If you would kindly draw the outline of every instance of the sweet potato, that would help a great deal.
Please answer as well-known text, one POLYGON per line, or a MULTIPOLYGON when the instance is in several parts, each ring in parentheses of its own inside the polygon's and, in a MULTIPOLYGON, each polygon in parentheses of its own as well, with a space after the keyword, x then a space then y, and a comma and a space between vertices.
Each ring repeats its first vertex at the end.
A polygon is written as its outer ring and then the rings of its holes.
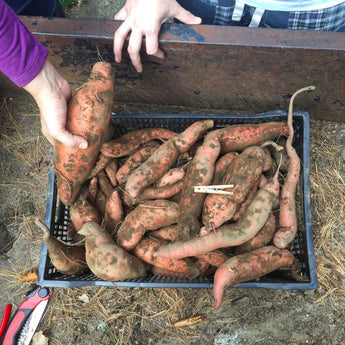
POLYGON ((156 238, 163 239, 168 241, 172 241, 181 240, 181 238, 179 237, 177 224, 173 225, 172 225, 165 227, 163 227, 157 230, 154 230, 150 231, 150 236, 156 238))
POLYGON ((184 131, 175 137, 169 140, 162 145, 152 154, 148 160, 147 160, 128 177, 125 189, 131 198, 137 198, 141 191, 146 187, 157 181, 160 178, 172 167, 181 153, 187 152, 192 145, 201 137, 204 132, 213 127, 213 120, 197 121, 191 125, 184 131))
POLYGON ((281 136, 289 133, 288 125, 284 122, 268 122, 270 123, 250 124, 231 125, 224 128, 212 131, 208 134, 211 136, 216 136, 221 144, 221 152, 222 154, 235 151, 240 152, 250 146, 257 146, 269 140, 273 140, 281 136))
POLYGON ((179 167, 175 168, 172 168, 159 179, 156 184, 156 187, 163 187, 174 184, 179 181, 183 179, 185 175, 185 171, 184 167, 179 167))
POLYGON ((296 91, 292 96, 290 100, 287 120, 289 131, 289 135, 286 142, 286 149, 289 159, 289 164, 288 171, 285 178, 281 193, 280 201, 279 224, 279 228, 274 235, 273 242, 276 247, 280 248, 284 248, 294 240, 297 230, 296 199, 295 201, 296 193, 296 189, 300 174, 300 159, 292 144, 294 133, 292 114, 293 112, 293 102, 295 97, 300 93, 306 91, 314 90, 315 86, 309 86, 296 91))
POLYGON ((268 246, 240 255, 234 256, 223 263, 216 271, 214 279, 213 292, 215 300, 214 308, 218 309, 221 305, 224 288, 227 286, 231 286, 244 281, 256 280, 263 276, 280 268, 291 267, 295 259, 293 254, 289 251, 284 249, 279 249, 273 246, 268 246))
POLYGON ((116 234, 116 243, 126 250, 132 250, 139 242, 142 238, 145 232, 149 230, 154 230, 173 224, 177 223, 179 215, 179 208, 178 204, 167 200, 156 200, 152 201, 148 201, 139 205, 131 212, 126 216, 116 234))
POLYGON ((107 197, 106 196, 100 188, 97 193, 96 200, 96 205, 99 212, 102 217, 104 217, 105 214, 106 204, 107 197))
POLYGON ((108 157, 101 153, 96 161, 95 165, 90 174, 90 176, 91 178, 98 175, 106 166, 112 159, 111 157, 108 157))
POLYGON ((111 183, 107 175, 103 169, 98 175, 98 184, 101 190, 105 195, 108 198, 111 194, 113 192, 114 188, 111 183))
POLYGON ((202 222, 206 227, 208 229, 216 229, 224 223, 232 218, 236 211, 238 205, 244 201, 250 189, 251 189, 262 173, 266 157, 265 151, 260 146, 252 146, 247 148, 240 154, 231 161, 224 177, 223 184, 228 185, 233 185, 233 188, 226 189, 234 194, 230 195, 224 195, 210 194, 205 198, 202 215, 202 222))
POLYGON ((146 276, 144 264, 137 258, 121 248, 122 247, 117 246, 109 234, 99 225, 92 222, 84 223, 80 233, 85 236, 86 261, 91 271, 98 277, 104 280, 113 281, 137 278, 146 276))
POLYGON ((234 248, 234 254, 237 255, 252 251, 259 248, 263 247, 269 244, 271 241, 276 230, 276 219, 273 213, 271 213, 264 225, 258 233, 252 238, 246 242, 241 245, 234 248))
POLYGON ((152 237, 146 237, 141 240, 133 250, 133 254, 145 262, 160 268, 186 275, 190 277, 195 277, 199 275, 199 271, 192 261, 189 259, 169 259, 157 257, 153 256, 154 252, 160 247, 167 243, 167 242, 161 239, 157 239, 152 237))
POLYGON ((248 193, 244 201, 240 204, 239 204, 235 213, 231 219, 235 222, 239 220, 245 211, 252 201, 259 187, 261 178, 257 180, 248 193))
POLYGON ((271 212, 272 205, 279 192, 278 175, 278 170, 275 177, 265 185, 259 189, 250 205, 237 223, 226 224, 218 228, 216 232, 212 232, 202 237, 196 237, 188 241, 177 241, 159 249, 154 255, 170 258, 182 258, 190 256, 195 256, 202 254, 221 248, 240 245, 255 236, 258 231, 262 228, 271 212))
POLYGON ((192 238, 199 232, 200 228, 198 220, 200 216, 206 194, 194 192, 194 186, 202 186, 209 185, 213 178, 214 166, 220 152, 220 145, 217 138, 205 139, 204 143, 199 147, 184 177, 183 186, 179 202, 181 211, 181 216, 178 222, 179 236, 184 240, 192 238))
POLYGON ((97 195, 98 189, 98 179, 96 175, 95 177, 93 177, 89 180, 88 189, 88 194, 90 198, 93 202, 96 202, 97 195))
POLYGON ((212 182, 213 185, 221 185, 223 181, 223 178, 226 173, 228 167, 230 163, 238 154, 237 152, 229 152, 218 159, 215 165, 214 172, 214 174, 212 182))
POLYGON ((166 129, 162 128, 146 128, 129 132, 113 140, 107 142, 102 145, 101 151, 105 156, 112 157, 116 158, 130 155, 142 145, 156 139, 168 140, 176 136, 176 133, 166 129))
POLYGON ((119 184, 124 184, 127 180, 129 175, 144 162, 148 159, 159 146, 159 144, 155 142, 153 142, 154 144, 139 149, 130 155, 126 161, 118 170, 116 174, 116 178, 119 184))
POLYGON ((35 223, 43 232, 43 240, 47 247, 48 251, 49 257, 53 265, 60 273, 70 275, 78 275, 86 272, 89 270, 86 262, 85 253, 85 246, 70 245, 65 242, 60 240, 52 235, 51 234, 48 227, 45 224, 38 220, 36 220, 35 223))
POLYGON ((106 203, 104 220, 104 224, 105 228, 110 235, 114 235, 116 232, 118 226, 122 220, 124 215, 124 213, 122 205, 122 201, 119 194, 118 190, 114 189, 107 199, 106 203))
POLYGON ((177 272, 173 271, 158 267, 153 265, 151 270, 153 274, 153 275, 157 276, 170 277, 187 278, 191 278, 193 277, 191 273, 189 272, 177 272))
POLYGON ((196 255, 196 258, 204 261, 213 266, 218 267, 225 262, 228 258, 226 255, 226 254, 219 250, 215 250, 202 254, 196 255))
POLYGON ((88 189, 85 187, 83 187, 81 192, 76 201, 70 206, 69 210, 69 214, 72 222, 77 232, 80 230, 84 223, 92 221, 97 223, 101 223, 101 217, 98 210, 96 206, 88 197, 88 189))
POLYGON ((183 180, 180 180, 173 184, 162 187, 151 186, 144 189, 139 195, 137 199, 141 201, 159 199, 168 199, 179 193, 182 189, 184 184, 183 180))
POLYGON ((105 167, 104 170, 109 180, 113 187, 116 187, 118 183, 117 178, 116 180, 116 175, 118 168, 117 160, 114 158, 115 159, 111 159, 105 167))
POLYGON ((93 67, 88 81, 79 88, 72 97, 68 104, 66 126, 66 130, 76 135, 80 135, 88 140, 88 149, 83 149, 72 147, 68 147, 57 141, 54 148, 53 162, 56 174, 59 197, 62 202, 67 205, 71 205, 75 199, 85 181, 89 178, 91 172, 96 162, 103 139, 104 132, 109 123, 111 114, 114 97, 114 73, 111 64, 103 62, 97 62, 93 67))

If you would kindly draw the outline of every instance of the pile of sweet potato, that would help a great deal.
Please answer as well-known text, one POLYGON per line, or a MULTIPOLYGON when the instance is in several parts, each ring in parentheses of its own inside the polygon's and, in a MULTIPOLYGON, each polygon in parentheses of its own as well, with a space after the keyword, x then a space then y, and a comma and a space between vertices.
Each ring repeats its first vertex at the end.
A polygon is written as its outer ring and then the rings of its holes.
MULTIPOLYGON (((284 217, 290 219, 297 230, 294 206, 280 199, 286 178, 293 182, 288 194, 294 198, 299 172, 295 166, 301 163, 291 158, 289 142, 285 146, 286 138, 292 140, 291 124, 283 122, 237 125, 214 130, 213 119, 196 121, 179 134, 163 128, 145 128, 130 132, 120 137, 105 141, 103 133, 92 146, 93 150, 89 157, 78 157, 80 165, 68 155, 61 155, 61 147, 56 147, 54 166, 57 172, 59 197, 69 208, 71 220, 69 236, 74 238, 75 246, 84 248, 85 261, 79 273, 74 270, 72 274, 85 273, 85 266, 101 279, 112 281, 143 277, 149 274, 187 278, 214 275, 215 308, 220 307, 224 286, 259 278, 277 269, 291 267, 296 260, 289 247, 294 237, 282 242, 281 230, 284 217), (194 191, 194 186, 225 185, 232 186, 224 189, 229 194, 198 193, 194 191), (72 172, 73 185, 61 170, 61 166, 67 166, 72 172), (289 213, 281 214, 280 206, 288 204, 289 213), (295 169, 291 174, 291 164, 295 169), (274 240, 278 233, 279 240, 274 240)), ((109 110, 103 96, 102 103, 108 122, 109 110)), ((55 254, 54 246, 48 246, 48 251, 55 254)), ((102 122, 102 134, 104 131, 104 121, 96 121, 96 125, 102 122)), ((62 257, 67 256, 58 244, 62 257)))

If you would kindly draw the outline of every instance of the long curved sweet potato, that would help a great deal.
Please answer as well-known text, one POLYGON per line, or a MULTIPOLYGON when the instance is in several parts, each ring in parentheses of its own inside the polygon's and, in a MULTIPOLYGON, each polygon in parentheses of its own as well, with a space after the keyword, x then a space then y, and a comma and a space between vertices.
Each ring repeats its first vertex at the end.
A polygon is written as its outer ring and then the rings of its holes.
POLYGON ((278 170, 275 177, 258 190, 253 200, 241 218, 237 223, 227 224, 218 228, 216 232, 212 232, 202 237, 196 237, 188 241, 177 241, 159 249, 154 255, 170 258, 182 258, 190 256, 195 256, 221 248, 240 245, 256 235, 256 234, 263 226, 270 215, 273 203, 279 192, 278 175, 278 170))
POLYGON ((43 232, 43 240, 47 247, 48 251, 49 257, 53 265, 57 270, 63 274, 72 275, 78 275, 87 272, 89 269, 86 262, 85 251, 85 247, 67 244, 66 242, 62 241, 50 234, 50 232, 48 228, 45 224, 38 220, 36 220, 35 223, 43 232))
POLYGON ((222 154, 235 151, 242 152, 246 147, 259 145, 269 140, 273 140, 283 135, 287 135, 289 131, 287 124, 284 122, 268 122, 270 123, 250 124, 231 125, 221 129, 215 130, 209 133, 210 136, 216 136, 221 144, 221 152, 222 154))
POLYGON ((113 140, 104 143, 101 148, 101 152, 106 156, 115 158, 130 155, 137 149, 142 145, 150 141, 157 139, 168 140, 176 136, 177 134, 169 130, 162 128, 146 128, 144 129, 139 129, 125 134, 113 140))
POLYGON ((79 135, 87 139, 88 143, 88 148, 84 149, 69 147, 57 141, 54 148, 53 162, 56 174, 59 197, 62 202, 67 205, 71 205, 79 192, 82 185, 88 179, 97 159, 103 140, 104 133, 109 123, 111 114, 114 97, 114 72, 111 64, 103 62, 97 62, 93 67, 88 81, 79 88, 72 97, 68 104, 67 114, 66 129, 75 135, 79 135))
POLYGON ((229 259, 220 266, 215 273, 213 289, 214 298, 215 298, 214 308, 218 309, 221 305, 224 288, 227 286, 232 286, 238 283, 246 281, 258 279, 263 276, 280 268, 291 267, 295 259, 293 254, 289 251, 284 249, 279 249, 273 246, 267 246, 245 254, 235 256, 229 259))
POLYGON ((116 241, 118 245, 127 250, 133 249, 140 241, 144 235, 145 232, 149 230, 154 230, 173 224, 177 223, 179 215, 179 207, 177 203, 166 200, 156 200, 152 201, 148 201, 139 205, 131 212, 127 215, 118 230, 116 236, 116 241))
POLYGON ((296 196, 296 189, 300 174, 300 160, 298 155, 292 144, 294 133, 292 114, 293 112, 293 102, 295 97, 300 93, 306 91, 314 90, 315 86, 308 86, 297 91, 291 96, 288 113, 288 121, 289 135, 286 142, 286 149, 289 159, 289 165, 287 174, 285 178, 281 193, 280 201, 279 224, 279 228, 274 235, 273 244, 279 248, 284 248, 293 241, 297 232, 297 225, 296 202, 295 198, 296 196))
POLYGON ((121 248, 122 247, 117 246, 109 234, 99 225, 92 222, 88 222, 83 225, 82 229, 80 229, 80 234, 85 235, 86 261, 91 271, 98 277, 104 280, 111 281, 115 281, 143 277, 146 275, 144 264, 137 258, 121 248))
POLYGON ((262 172, 266 158, 266 152, 259 146, 252 146, 247 148, 230 162, 223 181, 225 185, 233 185, 233 188, 226 189, 234 194, 231 195, 224 195, 210 194, 205 198, 202 215, 202 223, 205 225, 206 229, 216 229, 224 223, 232 218, 236 211, 238 205, 244 201, 249 191, 259 178, 262 172))
POLYGON ((213 178, 214 168, 215 162, 220 152, 220 145, 217 138, 206 138, 202 145, 198 149, 185 175, 183 185, 179 203, 181 211, 181 216, 178 221, 179 235, 184 241, 195 236, 199 232, 200 228, 198 220, 200 216, 206 194, 194 192, 194 186, 202 186, 209 185, 213 178))
POLYGON ((194 143, 201 137, 204 132, 213 127, 213 120, 205 120, 196 122, 191 125, 181 133, 163 144, 139 167, 128 177, 125 189, 131 198, 137 198, 140 193, 143 189, 159 179, 173 166, 181 153, 187 152, 194 143))

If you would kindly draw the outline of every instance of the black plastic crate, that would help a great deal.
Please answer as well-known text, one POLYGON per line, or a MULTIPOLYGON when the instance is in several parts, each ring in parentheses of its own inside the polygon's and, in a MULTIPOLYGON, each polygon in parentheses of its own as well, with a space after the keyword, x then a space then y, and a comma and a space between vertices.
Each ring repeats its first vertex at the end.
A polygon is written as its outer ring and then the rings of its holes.
MULTIPOLYGON (((281 272, 277 271, 263 277, 258 281, 241 282, 234 287, 251 288, 263 288, 293 290, 300 289, 315 289, 317 285, 316 269, 312 236, 310 205, 309 160, 309 113, 296 111, 293 115, 293 122, 295 131, 293 144, 301 160, 301 176, 298 186, 297 196, 298 232, 293 244, 293 254, 300 260, 303 277, 310 281, 304 282, 299 282, 285 278, 281 272)), ((49 258, 46 245, 42 243, 39 271, 39 285, 51 287, 109 286, 169 288, 213 288, 213 277, 191 279, 179 278, 161 277, 150 275, 144 278, 112 282, 102 280, 91 273, 78 276, 63 275, 54 268, 49 258)), ((287 115, 286 111, 278 111, 254 115, 184 114, 174 114, 154 115, 150 114, 130 115, 112 115, 112 122, 115 126, 117 136, 140 128, 161 127, 180 132, 195 121, 208 118, 213 118, 216 129, 235 124, 250 124, 274 121, 287 121, 287 115)), ((54 236, 67 242, 71 241, 67 236, 67 231, 70 220, 68 208, 58 200, 54 171, 51 169, 49 175, 49 186, 45 222, 54 236)))

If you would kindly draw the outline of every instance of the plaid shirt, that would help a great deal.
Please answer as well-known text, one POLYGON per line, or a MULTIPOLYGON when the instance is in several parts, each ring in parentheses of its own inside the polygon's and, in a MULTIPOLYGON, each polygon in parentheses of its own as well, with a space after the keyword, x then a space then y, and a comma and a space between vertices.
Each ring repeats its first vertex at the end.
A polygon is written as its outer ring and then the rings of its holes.
MULTIPOLYGON (((336 31, 345 31, 345 2, 340 3, 340 4, 324 9, 308 11, 293 11, 289 12, 277 11, 264 11, 261 19, 259 25, 261 27, 283 28, 290 29, 306 29, 313 30, 336 31)), ((208 24, 221 25, 227 25, 246 26, 250 25, 251 21, 256 9, 255 7, 244 5, 242 15, 238 18, 233 17, 235 6, 235 0, 197 0, 202 3, 212 7, 214 12, 214 17, 213 22, 208 24)), ((188 9, 188 1, 194 1, 194 5, 196 0, 182 0, 180 2, 182 6, 188 9)), ((245 3, 245 0, 241 1, 245 3)))

